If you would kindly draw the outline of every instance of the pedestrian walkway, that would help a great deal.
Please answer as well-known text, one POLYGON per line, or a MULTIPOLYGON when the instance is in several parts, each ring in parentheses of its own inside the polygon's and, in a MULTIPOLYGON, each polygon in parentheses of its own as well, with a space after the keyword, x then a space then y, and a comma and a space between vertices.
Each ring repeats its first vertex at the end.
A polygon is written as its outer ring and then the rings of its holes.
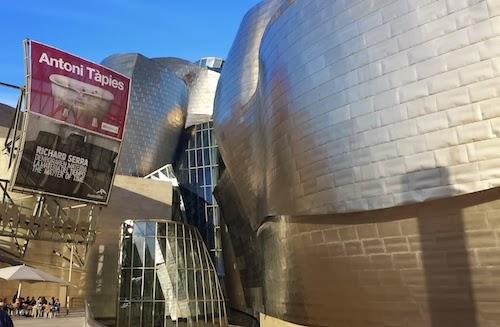
POLYGON ((32 327, 30 326, 37 327, 85 327, 85 317, 65 317, 49 319, 40 318, 42 319, 24 318, 19 318, 15 317, 13 321, 14 323, 14 327, 32 327))

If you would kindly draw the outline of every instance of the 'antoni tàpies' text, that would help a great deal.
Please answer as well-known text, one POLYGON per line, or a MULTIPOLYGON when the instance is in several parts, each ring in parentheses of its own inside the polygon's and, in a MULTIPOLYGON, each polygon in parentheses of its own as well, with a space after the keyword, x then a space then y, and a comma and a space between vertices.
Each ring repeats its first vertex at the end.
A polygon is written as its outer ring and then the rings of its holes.
POLYGON ((124 82, 120 81, 116 79, 111 75, 105 75, 101 74, 99 70, 95 68, 89 67, 82 65, 76 65, 65 61, 61 58, 56 58, 48 56, 47 53, 43 52, 38 61, 39 63, 43 63, 52 67, 84 77, 86 73, 88 78, 95 81, 103 86, 110 86, 121 91, 125 90, 124 89, 124 82))

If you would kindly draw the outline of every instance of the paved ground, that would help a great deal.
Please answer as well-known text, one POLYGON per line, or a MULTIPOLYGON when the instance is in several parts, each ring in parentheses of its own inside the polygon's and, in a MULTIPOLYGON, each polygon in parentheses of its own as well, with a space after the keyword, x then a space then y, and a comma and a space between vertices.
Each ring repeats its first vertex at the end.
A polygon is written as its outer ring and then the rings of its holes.
POLYGON ((25 318, 27 319, 19 318, 15 318, 13 322, 14 322, 14 327, 32 327, 30 326, 37 327, 83 327, 85 322, 84 317, 69 317, 70 318, 39 319, 25 318))

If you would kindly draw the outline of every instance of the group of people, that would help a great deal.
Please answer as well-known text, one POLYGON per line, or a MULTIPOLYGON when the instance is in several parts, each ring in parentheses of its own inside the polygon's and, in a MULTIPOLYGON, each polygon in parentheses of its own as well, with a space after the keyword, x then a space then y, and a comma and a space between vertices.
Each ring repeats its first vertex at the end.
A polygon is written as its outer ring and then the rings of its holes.
POLYGON ((44 297, 38 297, 37 301, 34 297, 28 298, 18 297, 17 294, 13 297, 11 305, 8 303, 6 298, 0 300, 0 309, 6 312, 10 315, 14 315, 37 318, 52 318, 56 316, 60 311, 60 307, 61 305, 59 299, 51 298, 51 300, 48 300, 44 297))

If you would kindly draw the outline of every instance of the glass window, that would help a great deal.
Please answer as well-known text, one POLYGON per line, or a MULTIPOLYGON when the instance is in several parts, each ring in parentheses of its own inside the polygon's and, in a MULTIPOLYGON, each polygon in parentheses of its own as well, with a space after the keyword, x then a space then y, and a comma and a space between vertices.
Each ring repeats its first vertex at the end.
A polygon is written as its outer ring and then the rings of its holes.
POLYGON ((209 146, 208 130, 204 130, 203 133, 203 146, 205 147, 209 146))
POLYGON ((205 176, 205 185, 212 185, 211 170, 211 168, 207 167, 208 168, 204 168, 205 176))
POLYGON ((144 222, 136 222, 134 225, 134 235, 137 236, 142 236, 146 235, 146 223, 144 222))
POLYGON ((201 136, 201 131, 197 131, 196 134, 196 148, 200 148, 202 143, 201 136))
POLYGON ((189 157, 189 166, 192 167, 196 166, 196 164, 195 151, 188 151, 189 157))
POLYGON ((157 223, 157 229, 159 238, 160 237, 166 237, 166 224, 164 223, 157 223))
POLYGON ((218 179, 218 168, 216 167, 212 167, 213 185, 214 183, 215 185, 218 179))
POLYGON ((132 303, 131 306, 131 314, 130 312, 131 318, 131 322, 130 326, 141 326, 140 319, 141 321, 141 303, 132 303))
POLYGON ((142 270, 140 269, 134 269, 133 271, 132 284, 132 300, 140 300, 141 298, 142 278, 142 270))
POLYGON ((155 236, 156 234, 156 229, 155 231, 156 225, 156 223, 154 222, 147 222, 146 225, 146 236, 155 236))
POLYGON ((167 232, 168 237, 175 237, 176 233, 176 224, 171 223, 166 227, 168 227, 167 232))
POLYGON ((120 290, 120 298, 123 299, 129 300, 130 298, 130 282, 131 278, 130 273, 131 275, 131 270, 129 269, 122 269, 120 279, 121 277, 120 290))
POLYGON ((144 284, 143 299, 147 300, 151 300, 153 299, 153 295, 154 275, 154 270, 152 269, 145 269, 144 272, 144 284))
POLYGON ((190 169, 190 183, 195 184, 197 183, 196 176, 196 169, 190 169))
POLYGON ((212 147, 211 150, 212 160, 212 164, 215 165, 219 162, 217 162, 218 160, 218 151, 216 147, 212 147))
POLYGON ((133 242, 134 243, 133 250, 133 267, 141 267, 143 266, 144 252, 145 242, 145 238, 143 237, 134 237, 133 242))
POLYGON ((209 165, 211 164, 210 155, 210 148, 205 148, 203 149, 204 155, 204 165, 209 165))
POLYGON ((156 239, 149 236, 146 240, 145 262, 145 267, 154 267, 155 263, 155 256, 156 252, 155 251, 156 239))
POLYGON ((145 302, 144 304, 143 302, 143 307, 142 326, 152 327, 153 319, 153 303, 151 302, 145 302))
MULTIPOLYGON (((158 273, 157 274, 156 280, 155 295, 155 299, 158 300, 164 300, 165 298, 164 294, 166 290, 163 290, 160 283, 158 273)), ((165 276, 161 276, 164 278, 165 278, 165 276)))
POLYGON ((165 303, 156 303, 155 306, 154 322, 154 326, 164 326, 165 308, 165 303))
POLYGON ((196 150, 197 158, 197 166, 201 166, 203 165, 202 150, 200 149, 198 150, 196 150))
POLYGON ((199 168, 197 172, 198 178, 198 184, 200 185, 204 185, 203 174, 204 176, 204 170, 203 168, 199 168))
POLYGON ((118 316, 119 314, 119 325, 122 326, 128 326, 130 306, 128 302, 120 302, 119 311, 118 316))

